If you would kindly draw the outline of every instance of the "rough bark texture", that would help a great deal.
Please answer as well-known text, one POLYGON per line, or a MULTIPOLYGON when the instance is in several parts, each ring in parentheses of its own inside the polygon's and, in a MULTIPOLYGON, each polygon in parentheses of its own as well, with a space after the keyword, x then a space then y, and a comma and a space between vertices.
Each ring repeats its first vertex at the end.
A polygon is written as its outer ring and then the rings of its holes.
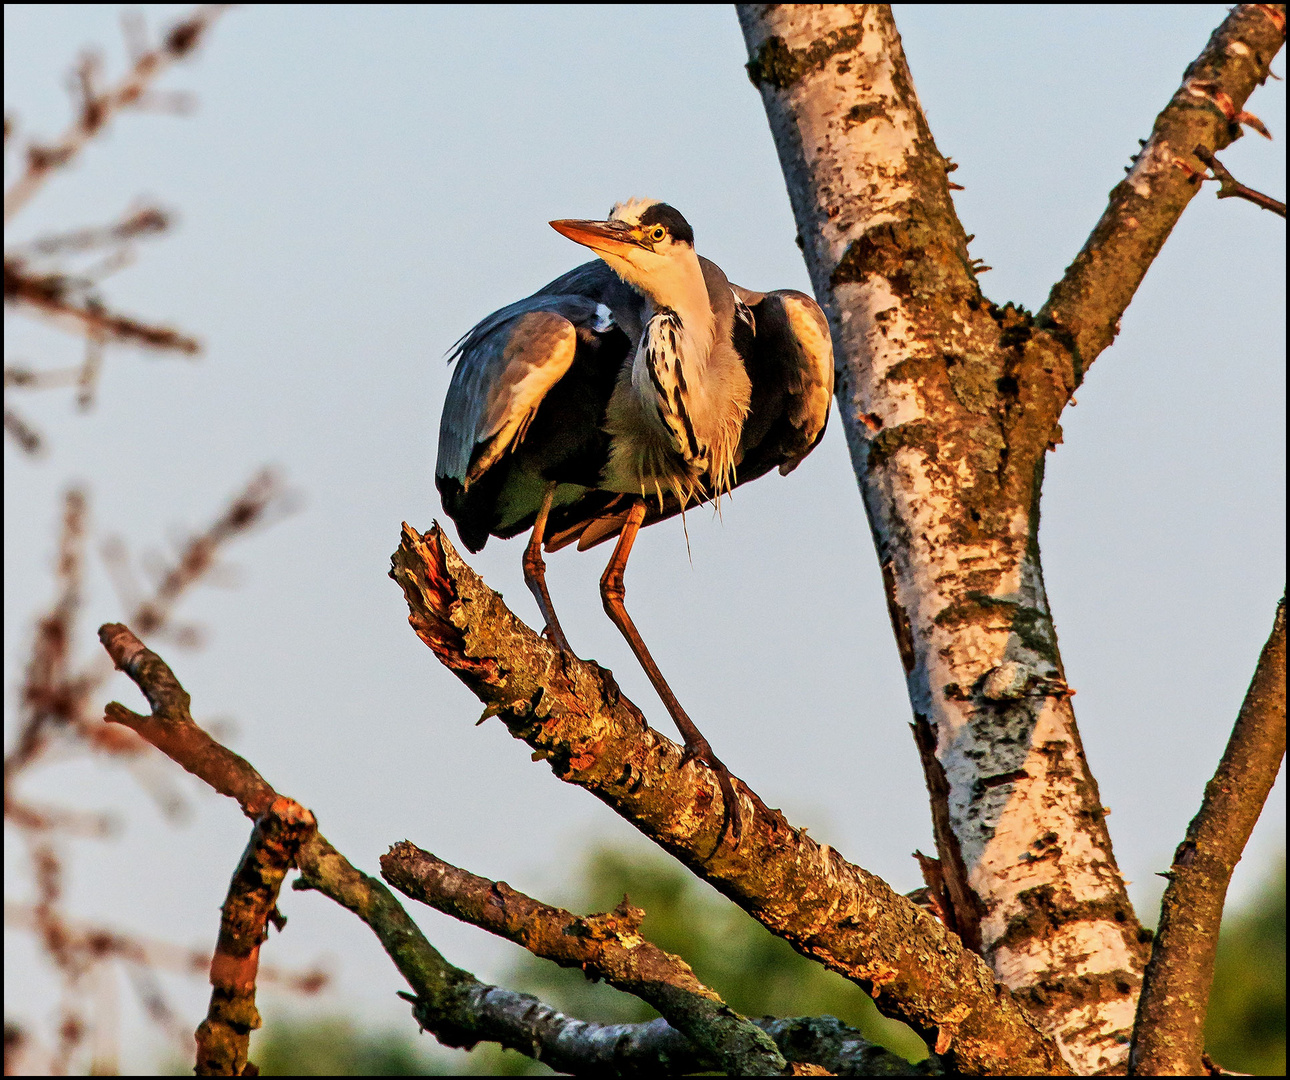
POLYGON ((1285 601, 1283 596, 1219 768, 1206 787, 1203 803, 1175 854, 1162 904, 1161 918, 1139 1003, 1129 1068, 1132 1075, 1203 1075, 1204 1029, 1224 902, 1230 878, 1261 812, 1284 758, 1286 742, 1286 668, 1285 601))
POLYGON ((563 966, 582 970, 590 978, 604 981, 647 1002, 729 1075, 781 1075, 788 1067, 772 1040, 759 1028, 729 1008, 716 992, 699 981, 685 961, 660 949, 641 936, 639 927, 646 913, 625 901, 612 911, 583 918, 542 903, 508 886, 455 867, 405 841, 381 858, 383 878, 407 896, 521 945, 534 954, 563 966))
POLYGON ((1235 134, 1223 104, 1239 109, 1277 50, 1284 29, 1256 5, 1237 9, 1197 61, 1090 239, 1037 319, 1012 305, 1000 308, 983 297, 950 196, 946 167, 923 117, 889 9, 881 6, 743 5, 739 10, 750 57, 749 75, 762 93, 817 297, 829 316, 837 360, 837 399, 875 542, 915 717, 946 888, 962 938, 980 949, 1000 979, 1028 1002, 1079 1073, 1123 1068, 1145 954, 1144 939, 1113 856, 1097 786, 1084 758, 1042 578, 1037 540, 1044 453, 1062 439, 1057 418, 1090 364, 1114 337, 1119 317, 1197 185, 1173 160, 1197 145, 1222 146, 1235 134))
POLYGON ((1070 346, 1077 382, 1118 333, 1120 318, 1189 201, 1201 190, 1205 164, 1195 153, 1197 147, 1212 155, 1242 136, 1242 125, 1253 120, 1242 109, 1251 92, 1266 80, 1270 65, 1285 41, 1285 5, 1244 4, 1235 6, 1185 73, 1177 91, 1155 120, 1151 132, 1126 175, 1111 191, 1107 207, 1082 249, 1053 289, 1036 320, 1070 346))
POLYGON ((510 730, 550 763, 557 778, 586 788, 796 949, 849 978, 874 996, 880 1010, 915 1027, 955 1071, 976 1074, 1006 1073, 1033 1074, 1070 1071, 1054 1043, 1041 1034, 1034 1020, 994 978, 988 967, 940 922, 878 879, 796 829, 737 780, 735 789, 743 804, 744 835, 736 846, 729 837, 713 852, 722 821, 716 776, 700 761, 680 767, 681 749, 646 724, 638 710, 606 683, 597 664, 562 657, 549 642, 520 621, 459 557, 439 527, 422 536, 406 525, 390 574, 402 588, 410 609, 409 623, 436 655, 510 730))
MULTIPOLYGON (((487 984, 447 962, 431 945, 384 883, 361 872, 312 827, 294 856, 302 876, 293 884, 296 890, 316 890, 356 914, 368 925, 411 988, 414 1016, 446 1046, 469 1048, 486 1039, 544 1061, 561 1072, 605 1076, 647 1076, 689 1074, 712 1068, 715 1059, 662 1019, 643 1024, 608 1025, 587 1023, 561 1014, 531 996, 487 984)), ((105 624, 100 630, 101 641, 116 665, 135 681, 154 709, 150 717, 141 716, 115 702, 108 704, 104 719, 129 726, 195 776, 238 801, 244 813, 256 818, 281 799, 250 764, 217 742, 191 720, 188 695, 166 663, 122 624, 105 624)), ((764 1018, 752 1021, 773 1039, 796 1072, 818 1071, 818 1062, 840 1075, 940 1075, 944 1070, 935 1054, 916 1067, 870 1042, 832 1017, 764 1018)))
POLYGON ((258 1070, 248 1062, 249 1035, 262 1023, 255 1003, 260 946, 267 939, 269 922, 284 923, 275 906, 283 879, 294 864, 302 842, 314 833, 317 825, 311 811, 280 795, 256 823, 250 842, 233 876, 222 913, 219 935, 210 970, 212 994, 206 1019, 199 1025, 196 1035, 197 1051, 195 1071, 197 1075, 258 1075, 258 1070))

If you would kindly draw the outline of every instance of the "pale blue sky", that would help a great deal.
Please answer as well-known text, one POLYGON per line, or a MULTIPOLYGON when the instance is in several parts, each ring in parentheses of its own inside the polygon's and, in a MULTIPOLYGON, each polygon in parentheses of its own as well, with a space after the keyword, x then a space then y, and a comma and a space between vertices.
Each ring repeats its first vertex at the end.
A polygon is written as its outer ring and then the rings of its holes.
MULTIPOLYGON (((175 322, 207 342, 197 363, 111 350, 96 411, 76 416, 68 393, 27 396, 21 406, 49 435, 53 452, 38 463, 5 450, 5 722, 35 613, 48 603, 59 491, 74 477, 90 484, 96 530, 123 534, 139 552, 204 523, 262 462, 277 463, 305 497, 303 512, 237 545, 238 588, 194 591, 179 613, 210 631, 202 652, 164 649, 203 717, 235 717, 238 749, 277 786, 313 808, 327 837, 369 872, 388 845, 406 837, 461 865, 555 899, 588 842, 633 843, 634 833, 587 794, 559 783, 495 722, 474 728, 479 705, 410 633, 400 592, 385 575, 402 519, 424 529, 440 512, 431 476, 449 345, 476 320, 584 258, 547 220, 598 215, 627 195, 665 197, 691 220, 699 249, 748 287, 808 287, 775 153, 730 7, 585 8, 242 8, 225 15, 199 57, 162 82, 197 94, 195 116, 125 116, 21 216, 12 236, 113 218, 143 193, 180 212, 176 234, 151 244, 106 290, 121 309, 175 322)), ((1041 534, 1046 576, 1082 733, 1134 899, 1150 899, 1220 754, 1284 584, 1284 223, 1239 201, 1216 202, 1210 188, 1193 202, 1065 420, 1065 443, 1049 458, 1041 534)), ((665 674, 721 757, 772 805, 902 891, 920 883, 910 851, 933 848, 925 793, 869 533, 837 420, 799 471, 742 488, 720 522, 690 515, 691 562, 678 521, 642 533, 627 579, 629 604, 665 674)), ((940 149, 959 163, 957 203, 992 299, 1037 307, 1085 238, 1133 150, 1226 9, 1206 7, 896 8, 910 65, 940 149)), ((193 822, 173 830, 121 770, 71 763, 48 770, 30 789, 44 798, 119 809, 129 826, 119 841, 75 844, 72 911, 199 945, 214 940, 216 913, 248 829, 232 806, 195 789, 193 822)), ((66 123, 65 72, 80 46, 101 43, 118 71, 123 49, 114 7, 5 6, 5 103, 25 130, 51 135, 66 123)), ((300 965, 329 954, 341 981, 323 1007, 408 1026, 398 977, 361 925, 319 897, 288 894, 289 928, 265 958, 300 965)), ((603 661, 661 731, 672 726, 600 606, 595 587, 606 551, 550 559, 551 592, 575 649, 603 661)), ((503 978, 514 948, 432 913, 417 916, 447 958, 488 978, 503 978)), ((47 1022, 56 1000, 24 941, 6 939, 6 1007, 47 1022)), ((1285 192, 1285 150, 1251 135, 1222 155, 1238 178, 1276 194, 1285 192)), ((538 618, 520 577, 521 541, 494 542, 472 562, 527 620, 538 618)), ((49 366, 75 357, 74 342, 7 317, 6 352, 49 366)), ((1284 844, 1282 782, 1234 885, 1245 894, 1284 844)), ((122 614, 98 565, 79 647, 88 656, 98 623, 122 614)), ((1248 104, 1283 140, 1285 83, 1269 83, 1248 104)), ((207 993, 196 979, 169 983, 195 1025, 207 993)), ((16 846, 5 856, 10 894, 24 895, 16 846)), ((126 1017, 138 1065, 150 1051, 135 1016, 126 1017)), ((138 695, 121 679, 112 692, 133 705, 138 695)), ((180 8, 146 9, 154 25, 180 8)))

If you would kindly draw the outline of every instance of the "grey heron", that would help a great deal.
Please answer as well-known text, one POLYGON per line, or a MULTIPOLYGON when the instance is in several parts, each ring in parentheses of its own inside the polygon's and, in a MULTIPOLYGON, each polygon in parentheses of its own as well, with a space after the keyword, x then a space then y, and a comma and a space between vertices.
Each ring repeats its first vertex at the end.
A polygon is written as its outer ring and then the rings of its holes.
POLYGON ((717 265, 695 253, 693 230, 677 210, 660 201, 633 199, 613 207, 608 220, 556 220, 551 227, 600 256, 482 320, 458 341, 450 357, 457 361, 442 414, 435 480, 445 508, 467 548, 477 553, 491 536, 508 537, 532 529, 523 559, 524 577, 541 610, 547 636, 563 655, 573 655, 549 598, 542 554, 577 540, 580 551, 616 536, 617 544, 599 584, 605 610, 634 652, 684 739, 682 766, 697 757, 717 773, 724 802, 721 840, 730 826, 737 841, 742 829, 730 775, 670 690, 625 608, 624 569, 639 528, 719 497, 776 467, 789 473, 824 434, 833 386, 832 346, 825 316, 812 298, 790 289, 760 294, 731 284, 717 265))

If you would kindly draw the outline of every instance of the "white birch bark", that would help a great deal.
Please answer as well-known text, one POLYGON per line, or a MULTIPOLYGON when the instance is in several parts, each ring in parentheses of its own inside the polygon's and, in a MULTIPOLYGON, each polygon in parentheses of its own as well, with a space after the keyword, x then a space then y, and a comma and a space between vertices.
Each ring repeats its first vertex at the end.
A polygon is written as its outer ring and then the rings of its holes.
POLYGON ((1014 308, 997 309, 981 296, 950 199, 944 164, 923 118, 889 9, 879 6, 740 6, 753 80, 763 94, 817 297, 829 316, 837 359, 837 399, 882 569, 927 772, 942 868, 959 933, 991 963, 1000 981, 1023 996, 1078 1073, 1123 1068, 1144 959, 1140 930, 1114 859, 1095 782, 1085 763, 1044 589, 1037 542, 1038 498, 1044 455, 1075 379, 1067 351, 1014 308))

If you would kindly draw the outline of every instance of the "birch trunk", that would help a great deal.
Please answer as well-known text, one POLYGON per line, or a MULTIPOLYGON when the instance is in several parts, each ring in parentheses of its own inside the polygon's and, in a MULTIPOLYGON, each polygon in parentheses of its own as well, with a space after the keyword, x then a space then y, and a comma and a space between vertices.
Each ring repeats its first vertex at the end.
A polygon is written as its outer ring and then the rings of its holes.
POLYGON ((1023 997, 1078 1073, 1123 1069, 1146 955, 1144 938, 1114 858, 1096 783, 1084 757, 1044 586, 1037 539, 1045 452, 1061 438, 1057 418, 1078 381, 1069 346, 1019 308, 995 306, 982 295, 950 197, 947 172, 922 113, 889 9, 880 6, 740 6, 752 80, 763 94, 817 298, 829 316, 836 351, 838 404, 884 579, 929 790, 949 917, 966 943, 981 952, 1002 982, 1023 997))

